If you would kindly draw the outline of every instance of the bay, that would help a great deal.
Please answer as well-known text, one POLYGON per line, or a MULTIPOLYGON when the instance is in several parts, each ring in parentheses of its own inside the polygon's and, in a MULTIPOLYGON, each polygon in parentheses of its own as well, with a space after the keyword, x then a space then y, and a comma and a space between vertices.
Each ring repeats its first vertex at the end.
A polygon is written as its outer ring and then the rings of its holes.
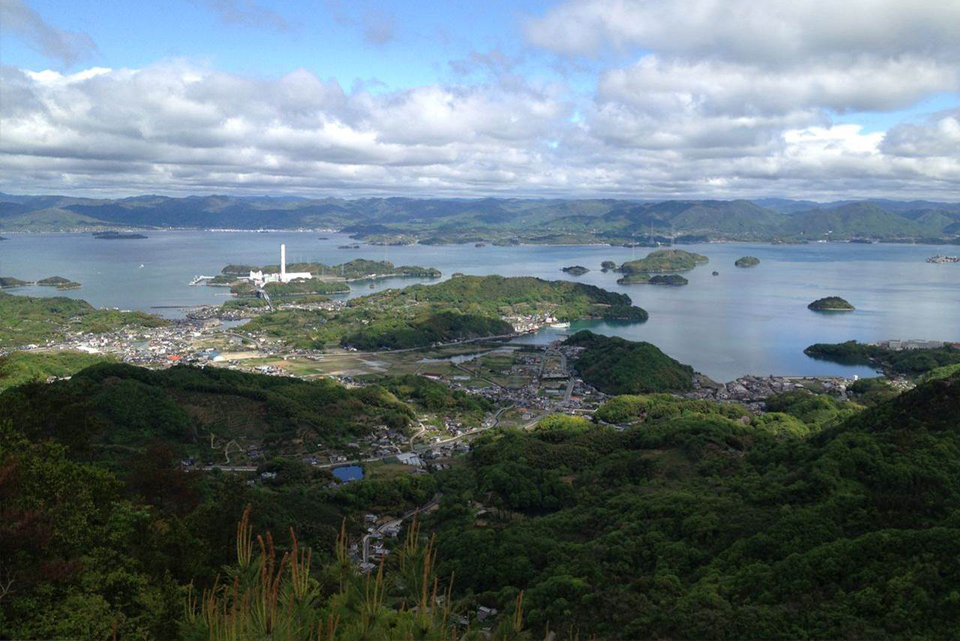
MULTIPOLYGON (((810 359, 801 350, 814 342, 872 341, 896 338, 960 341, 960 265, 926 263, 924 259, 942 248, 921 245, 816 243, 805 245, 763 245, 736 243, 684 245, 679 248, 708 255, 711 263, 684 274, 690 284, 681 288, 615 284, 619 275, 599 272, 603 260, 619 262, 645 256, 651 249, 601 246, 551 246, 531 245, 504 247, 463 245, 338 248, 357 243, 344 234, 309 232, 245 232, 173 231, 147 233, 143 240, 97 240, 89 234, 4 234, 10 239, 0 243, 0 275, 32 280, 58 275, 83 283, 82 289, 62 293, 50 288, 32 287, 6 291, 39 296, 59 295, 85 299, 95 306, 149 311, 171 317, 183 315, 177 307, 224 302, 230 297, 227 289, 188 285, 195 275, 215 275, 228 263, 277 264, 280 244, 286 243, 288 261, 316 261, 333 264, 359 258, 439 268, 446 279, 454 273, 520 275, 588 283, 626 294, 651 314, 646 324, 580 322, 565 330, 550 328, 518 340, 544 342, 580 328, 654 343, 671 356, 718 380, 727 381, 744 374, 872 376, 871 368, 846 366, 810 359), (833 294, 851 301, 858 311, 847 314, 821 314, 805 309, 809 301, 833 294), (762 264, 750 269, 735 268, 733 262, 745 254, 759 257, 762 264), (561 267, 582 265, 592 270, 579 278, 564 273, 561 267)), ((393 278, 352 284, 350 298, 426 280, 393 278)))

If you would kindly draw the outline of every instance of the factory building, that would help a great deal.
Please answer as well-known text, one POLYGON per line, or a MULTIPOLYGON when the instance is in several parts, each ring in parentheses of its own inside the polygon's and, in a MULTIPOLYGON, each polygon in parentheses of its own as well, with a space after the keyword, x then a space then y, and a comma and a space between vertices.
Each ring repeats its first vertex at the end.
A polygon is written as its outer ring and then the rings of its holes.
POLYGON ((280 270, 279 274, 271 273, 265 274, 262 270, 254 271, 250 271, 249 280, 261 286, 266 283, 275 282, 287 283, 294 280, 303 279, 310 279, 314 277, 312 273, 308 272, 287 272, 286 267, 286 259, 285 244, 281 244, 280 270))

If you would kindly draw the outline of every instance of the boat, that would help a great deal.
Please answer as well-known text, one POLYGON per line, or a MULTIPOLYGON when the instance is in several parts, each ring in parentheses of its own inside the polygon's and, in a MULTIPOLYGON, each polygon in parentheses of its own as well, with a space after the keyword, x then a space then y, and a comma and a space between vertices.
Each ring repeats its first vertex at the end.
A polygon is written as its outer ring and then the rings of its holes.
POLYGON ((560 329, 565 328, 569 328, 571 323, 567 322, 557 322, 559 323, 554 323, 550 325, 550 327, 560 329))
POLYGON ((949 263, 960 263, 960 257, 956 256, 947 256, 938 254, 938 255, 927 258, 925 262, 932 263, 942 264, 949 263))

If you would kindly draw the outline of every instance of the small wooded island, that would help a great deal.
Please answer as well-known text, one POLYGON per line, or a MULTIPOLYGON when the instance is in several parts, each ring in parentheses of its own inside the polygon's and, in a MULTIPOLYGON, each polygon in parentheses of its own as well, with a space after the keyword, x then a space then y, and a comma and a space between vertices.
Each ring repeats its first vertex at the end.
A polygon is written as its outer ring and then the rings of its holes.
POLYGON ((677 274, 660 274, 651 276, 647 274, 637 273, 629 274, 619 279, 616 283, 623 285, 644 284, 666 286, 682 286, 687 285, 689 281, 685 278, 677 274))
POLYGON ((94 232, 93 237, 97 239, 113 240, 120 239, 145 239, 149 237, 138 233, 128 233, 112 231, 106 231, 104 232, 94 232))
POLYGON ((589 272, 589 269, 583 266, 576 265, 568 267, 561 268, 563 272, 576 276, 580 276, 589 272))
POLYGON ((745 268, 754 267, 760 264, 759 258, 752 256, 745 256, 740 258, 735 261, 735 266, 738 267, 745 268))
POLYGON ((55 287, 59 290, 66 290, 79 289, 81 284, 59 276, 54 276, 35 281, 26 281, 12 277, 0 277, 0 288, 10 288, 30 286, 36 286, 55 287))
POLYGON ((616 262, 607 260, 608 261, 602 261, 601 266, 601 272, 616 271, 617 267, 616 262))
POLYGON ((682 250, 669 249, 665 250, 655 250, 642 259, 625 262, 620 266, 618 271, 627 275, 640 273, 644 274, 665 273, 688 271, 702 264, 706 264, 709 260, 706 256, 682 250))
POLYGON ((808 305, 808 308, 814 311, 854 311, 855 307, 843 298, 831 296, 816 300, 808 305))

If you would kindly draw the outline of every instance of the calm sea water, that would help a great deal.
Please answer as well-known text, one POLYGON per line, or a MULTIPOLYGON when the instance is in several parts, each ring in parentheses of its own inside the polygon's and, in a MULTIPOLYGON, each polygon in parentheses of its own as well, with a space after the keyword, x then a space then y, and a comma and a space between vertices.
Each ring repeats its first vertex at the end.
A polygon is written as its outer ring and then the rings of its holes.
MULTIPOLYGON (((644 256, 651 250, 592 246, 430 246, 337 248, 353 242, 346 235, 299 232, 148 232, 145 240, 98 240, 87 234, 4 234, 9 240, 0 242, 0 274, 30 280, 59 275, 81 282, 83 289, 62 293, 44 287, 14 290, 28 295, 62 295, 85 299, 93 305, 180 315, 179 310, 156 307, 222 303, 229 295, 226 289, 187 285, 194 275, 216 275, 226 263, 278 264, 280 243, 286 243, 288 262, 311 260, 330 264, 363 258, 439 268, 447 278, 453 273, 519 275, 584 282, 627 294, 651 315, 645 324, 577 323, 568 332, 585 327, 597 332, 652 342, 672 356, 719 380, 730 380, 742 374, 815 375, 872 375, 869 368, 848 367, 807 358, 801 351, 810 343, 905 338, 960 341, 960 265, 931 265, 923 260, 938 251, 937 247, 906 245, 815 244, 792 246, 709 244, 681 247, 710 257, 710 263, 685 274, 691 284, 680 288, 616 285, 617 274, 599 272, 601 260, 623 261, 644 256), (826 295, 843 296, 858 308, 851 314, 821 314, 805 309, 808 302, 826 295), (751 269, 736 269, 732 263, 743 254, 759 256, 762 265, 751 269), (582 277, 567 276, 560 268, 580 264, 592 270, 582 277)), ((354 283, 352 297, 419 281, 411 279, 388 279, 374 283, 354 283)), ((525 340, 545 341, 556 337, 557 330, 549 329, 525 340)))

